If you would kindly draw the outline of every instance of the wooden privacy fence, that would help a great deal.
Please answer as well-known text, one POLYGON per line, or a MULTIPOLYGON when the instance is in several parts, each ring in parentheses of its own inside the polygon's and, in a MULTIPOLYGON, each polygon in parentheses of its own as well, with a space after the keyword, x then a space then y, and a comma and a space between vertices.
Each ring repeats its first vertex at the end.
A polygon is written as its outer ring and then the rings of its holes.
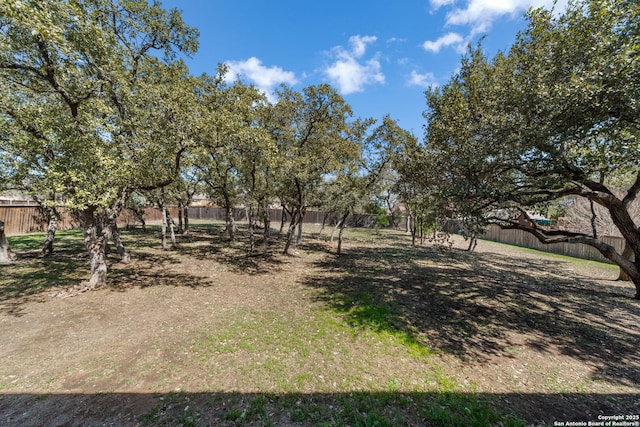
MULTIPOLYGON (((578 243, 566 243, 542 244, 534 235, 522 230, 501 229, 498 225, 490 225, 482 237, 483 239, 525 247, 572 257, 607 262, 611 262, 603 257, 599 251, 589 245, 578 243)), ((615 248, 618 253, 622 253, 624 246, 624 239, 620 237, 602 236, 601 240, 615 248)))
MULTIPOLYGON (((573 243, 565 243, 545 244, 541 243, 531 234, 521 230, 504 230, 496 225, 490 225, 482 238, 489 240, 505 243, 578 258, 609 262, 594 248, 585 244, 573 243)), ((4 221, 6 234, 10 236, 45 231, 47 226, 46 221, 37 206, 30 206, 0 205, 0 221, 4 221)), ((227 213, 223 208, 203 207, 188 207, 190 220, 213 220, 224 221, 227 213)), ((78 228, 79 224, 65 208, 59 208, 60 218, 58 229, 63 230, 78 228)), ((357 214, 350 217, 349 226, 364 227, 371 227, 375 225, 375 215, 357 214)), ((140 224, 130 210, 125 210, 118 218, 119 226, 135 225, 140 224)), ((161 211, 154 208, 146 208, 144 215, 145 222, 149 224, 161 222, 161 211)), ((308 211, 304 219, 304 223, 322 223, 325 213, 320 211, 308 211)), ((601 239, 611 245, 621 254, 624 248, 624 239, 617 237, 605 237, 601 239)), ((282 216, 282 209, 270 209, 270 218, 273 223, 280 223, 282 216)), ((246 220, 246 213, 244 209, 234 209, 233 214, 236 221, 246 220)), ((169 210, 172 217, 177 221, 178 209, 172 206, 169 210)), ((328 226, 335 224, 338 219, 336 215, 331 215, 327 222, 328 226)))
MULTIPOLYGON (((8 236, 46 231, 47 222, 37 206, 0 206, 0 221, 5 221, 5 231, 8 236)), ((226 217, 226 209, 209 207, 188 207, 189 220, 201 220, 224 221, 226 217)), ((67 230, 80 227, 80 225, 66 208, 59 208, 60 218, 58 225, 58 230, 67 230)), ((350 216, 349 226, 370 227, 375 226, 375 215, 358 214, 350 216)), ((124 210, 118 218, 118 226, 126 226, 137 225, 141 223, 130 210, 124 210)), ((162 215, 160 210, 153 208, 145 208, 144 219, 147 224, 161 223, 162 215)), ((316 211, 308 211, 304 219, 304 223, 322 223, 324 218, 324 212, 316 211)), ((282 209, 270 209, 270 221, 279 225, 282 218, 282 209)), ((236 221, 246 220, 246 213, 244 209, 233 209, 233 216, 236 221)), ((172 207, 168 209, 173 219, 177 222, 178 214, 178 207, 172 207)), ((334 215, 328 219, 327 225, 335 224, 338 218, 334 215)))

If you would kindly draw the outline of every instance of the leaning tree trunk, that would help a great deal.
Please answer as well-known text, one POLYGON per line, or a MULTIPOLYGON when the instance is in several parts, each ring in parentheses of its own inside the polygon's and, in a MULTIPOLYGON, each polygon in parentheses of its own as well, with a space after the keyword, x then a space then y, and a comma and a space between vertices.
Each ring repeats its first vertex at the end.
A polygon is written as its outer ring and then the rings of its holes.
POLYGON ((330 238, 330 243, 333 243, 334 239, 335 232, 340 229, 341 229, 343 225, 343 221, 341 220, 339 220, 334 227, 331 233, 330 238))
POLYGON ((287 212, 285 205, 283 203, 282 208, 281 217, 281 221, 280 225, 279 234, 283 234, 281 233, 283 232, 286 220, 286 216, 287 212))
POLYGON ((303 216, 301 209, 297 208, 291 213, 291 220, 288 229, 286 241, 284 250, 282 254, 288 255, 291 244, 294 240, 294 237, 296 233, 296 229, 298 225, 302 220, 303 216))
POLYGON ((320 230, 318 233, 317 237, 318 241, 320 239, 323 232, 328 218, 330 214, 329 212, 325 212, 323 216, 323 219, 320 230))
POLYGON ((348 210, 343 216, 340 222, 340 226, 338 238, 337 255, 341 255, 341 251, 343 239, 343 232, 346 225, 347 219, 349 215, 349 214, 348 210))
POLYGON ((9 263, 14 261, 16 257, 14 253, 11 251, 5 232, 4 226, 4 222, 0 221, 0 263, 9 263))
POLYGON ((131 262, 131 256, 129 252, 127 252, 120 238, 116 220, 112 219, 110 222, 109 227, 111 237, 115 245, 122 262, 127 263, 131 262))
POLYGON ((473 252, 475 249, 477 245, 477 238, 475 232, 473 235, 472 233, 469 239, 469 245, 467 249, 468 252, 473 252))
POLYGON ((60 219, 59 213, 55 207, 51 206, 47 207, 42 208, 48 220, 47 234, 46 234, 41 253, 43 256, 49 254, 53 253, 53 244, 58 225, 59 217, 60 219))
POLYGON ((98 288, 106 284, 107 271, 106 256, 106 247, 108 236, 107 227, 103 227, 99 220, 96 217, 95 210, 91 209, 82 213, 84 233, 84 241, 90 260, 90 268, 91 276, 87 286, 92 290, 98 288))

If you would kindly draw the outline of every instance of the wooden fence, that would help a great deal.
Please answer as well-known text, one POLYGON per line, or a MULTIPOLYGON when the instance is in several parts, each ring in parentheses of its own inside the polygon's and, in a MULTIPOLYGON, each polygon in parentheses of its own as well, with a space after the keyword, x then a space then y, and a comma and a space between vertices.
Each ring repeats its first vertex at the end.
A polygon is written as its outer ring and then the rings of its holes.
MULTIPOLYGON (((600 252, 591 246, 579 243, 566 243, 542 244, 534 235, 522 230, 505 230, 496 225, 490 225, 482 237, 483 239, 511 244, 572 257, 607 262, 611 262, 603 257, 600 252)), ((601 240, 615 248, 618 253, 622 253, 624 246, 624 239, 620 237, 602 236, 601 240)))
MULTIPOLYGON (((9 236, 46 231, 47 222, 37 206, 30 206, 0 205, 0 221, 5 221, 5 233, 9 236)), ((188 207, 189 220, 201 220, 224 221, 227 213, 223 208, 203 207, 188 207)), ((75 220, 69 211, 64 208, 59 208, 60 218, 58 230, 68 230, 80 227, 79 221, 75 220)), ((349 226, 370 227, 375 224, 375 216, 363 214, 351 215, 349 226)), ((118 218, 118 226, 124 226, 139 225, 140 223, 131 210, 125 210, 118 218)), ((161 211, 154 208, 145 208, 144 219, 147 224, 156 224, 161 222, 161 211)), ((304 223, 322 223, 324 218, 324 212, 316 211, 308 211, 304 219, 304 223)), ((270 209, 270 216, 271 222, 279 224, 282 218, 282 209, 270 209)), ((246 213, 244 209, 234 209, 233 214, 236 221, 246 220, 246 213)), ((176 207, 171 207, 169 211, 173 219, 177 221, 178 211, 176 207)), ((327 225, 335 224, 337 219, 335 215, 328 219, 327 225)))
MULTIPOLYGON (((481 238, 485 239, 578 258, 609 262, 594 248, 585 244, 569 243, 542 244, 531 234, 521 230, 504 230, 496 225, 490 225, 481 238)), ((6 234, 10 236, 45 231, 47 226, 45 219, 37 206, 30 206, 0 205, 0 221, 4 221, 6 234)), ((221 208, 205 207, 188 207, 190 220, 201 220, 224 221, 226 214, 225 210, 221 208)), ((370 227, 375 225, 375 215, 358 214, 351 216, 349 225, 359 227, 370 227)), ((78 228, 79 224, 65 208, 59 208, 61 216, 58 229, 63 230, 78 228)), ((161 210, 146 207, 144 217, 147 224, 158 224, 161 220, 161 210)), ((140 224, 131 211, 125 210, 118 218, 119 226, 136 225, 140 224)), ((320 211, 308 211, 305 216, 304 223, 323 223, 325 213, 320 211)), ((624 239, 617 237, 602 237, 602 240, 611 245, 621 254, 624 247, 624 239)), ((271 209, 270 218, 273 223, 280 223, 282 216, 282 209, 271 209)), ((236 221, 246 220, 246 212, 242 209, 234 209, 233 214, 236 221)), ((336 224, 337 218, 334 214, 327 220, 327 225, 336 224)), ((177 218, 177 208, 172 206, 169 210, 175 221, 177 218)))

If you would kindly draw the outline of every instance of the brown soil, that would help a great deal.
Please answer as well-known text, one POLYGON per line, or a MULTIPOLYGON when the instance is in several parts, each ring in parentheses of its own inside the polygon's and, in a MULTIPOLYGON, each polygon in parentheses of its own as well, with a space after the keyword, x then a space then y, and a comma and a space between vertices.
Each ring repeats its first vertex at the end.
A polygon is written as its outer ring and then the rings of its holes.
MULTIPOLYGON (((221 336, 232 319, 258 323, 279 322, 277 312, 298 325, 328 310, 353 328, 370 328, 369 318, 350 307, 363 303, 362 295, 369 295, 367 303, 390 306, 389 323, 377 327, 406 336, 433 349, 435 362, 456 384, 453 391, 486 397, 503 412, 512 412, 532 423, 597 420, 598 415, 631 415, 640 413, 640 303, 631 298, 635 289, 628 283, 615 281, 618 269, 601 263, 580 261, 480 240, 475 253, 465 252, 466 242, 456 238, 452 247, 430 245, 411 249, 408 237, 397 233, 369 241, 346 240, 343 256, 335 257, 331 243, 309 239, 292 257, 279 255, 279 241, 268 255, 246 256, 243 241, 228 247, 221 239, 202 232, 182 241, 180 249, 164 253, 152 236, 133 250, 133 263, 124 265, 111 258, 110 287, 65 298, 74 281, 30 288, 0 294, 0 425, 142 425, 141 415, 153 412, 172 393, 179 393, 182 408, 214 411, 257 394, 304 395, 320 401, 352 392, 342 384, 314 382, 293 389, 251 374, 267 372, 266 361, 279 351, 276 344, 261 355, 263 348, 222 351, 204 360, 198 347, 203 331, 221 336)), ((360 361, 384 373, 394 364, 407 364, 394 372, 408 380, 424 366, 410 358, 399 359, 382 351, 379 361, 360 361)), ((17 264, 0 267, 0 288, 23 266, 37 267, 43 261, 33 253, 22 252, 17 264)), ((352 366, 335 351, 325 368, 348 376, 352 366)), ((344 354, 357 355, 369 351, 364 338, 351 338, 344 354)), ((77 262, 77 255, 64 252, 52 256, 59 262, 77 262)), ((408 386, 397 391, 411 393, 419 388, 408 386)), ((274 424, 304 425, 282 419, 274 424)), ((301 362, 291 359, 292 370, 301 362)))

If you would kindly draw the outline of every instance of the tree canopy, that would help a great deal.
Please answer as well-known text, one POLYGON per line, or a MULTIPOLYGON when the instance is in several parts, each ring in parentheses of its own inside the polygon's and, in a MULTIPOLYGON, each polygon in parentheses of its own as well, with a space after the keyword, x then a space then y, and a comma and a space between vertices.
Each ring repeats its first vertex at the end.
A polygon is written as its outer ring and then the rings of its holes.
POLYGON ((547 10, 538 9, 528 12, 529 24, 508 53, 500 53, 489 60, 480 47, 470 48, 462 62, 460 72, 445 85, 427 92, 426 130, 424 154, 435 167, 427 180, 459 217, 498 223, 505 228, 522 228, 534 234, 543 242, 579 242, 593 246, 629 274, 636 286, 640 299, 640 234, 636 218, 631 217, 629 207, 640 191, 640 78, 640 11, 635 2, 616 0, 593 0, 589 2, 571 2, 566 13, 558 16, 547 10), (567 196, 583 198, 606 209, 635 255, 635 261, 624 257, 595 234, 521 225, 514 220, 518 213, 533 210, 567 196), (611 179, 622 174, 631 174, 630 184, 619 194, 611 184, 611 179))
POLYGON ((539 8, 527 12, 528 27, 518 34, 512 49, 489 58, 480 45, 470 46, 458 72, 446 84, 428 90, 424 144, 387 116, 375 129, 373 120, 356 118, 346 100, 330 85, 308 86, 299 91, 283 85, 272 100, 252 85, 226 82, 224 65, 213 75, 193 76, 178 55, 196 52, 198 31, 183 22, 180 13, 143 0, 0 0, 0 185, 29 191, 49 211, 51 240, 55 232, 56 206, 63 204, 81 218, 91 262, 90 288, 106 283, 106 243, 112 238, 124 260, 128 257, 117 235, 116 218, 136 193, 137 200, 154 200, 164 211, 171 199, 185 205, 202 182, 215 203, 226 208, 229 239, 235 238, 233 209, 243 205, 250 224, 250 251, 254 251, 254 232, 262 221, 265 249, 269 239, 269 206, 279 202, 291 217, 284 252, 288 252, 308 208, 324 206, 344 219, 381 193, 404 202, 414 239, 454 218, 472 237, 491 221, 505 228, 524 228, 544 242, 578 242, 593 246, 622 269, 634 282, 640 299, 640 225, 635 211, 640 185, 640 10, 633 0, 571 1, 563 14, 539 8), (628 245, 623 254, 602 240, 596 225, 590 230, 561 230, 517 223, 516 216, 563 203, 567 197, 596 216, 604 212, 628 245))

